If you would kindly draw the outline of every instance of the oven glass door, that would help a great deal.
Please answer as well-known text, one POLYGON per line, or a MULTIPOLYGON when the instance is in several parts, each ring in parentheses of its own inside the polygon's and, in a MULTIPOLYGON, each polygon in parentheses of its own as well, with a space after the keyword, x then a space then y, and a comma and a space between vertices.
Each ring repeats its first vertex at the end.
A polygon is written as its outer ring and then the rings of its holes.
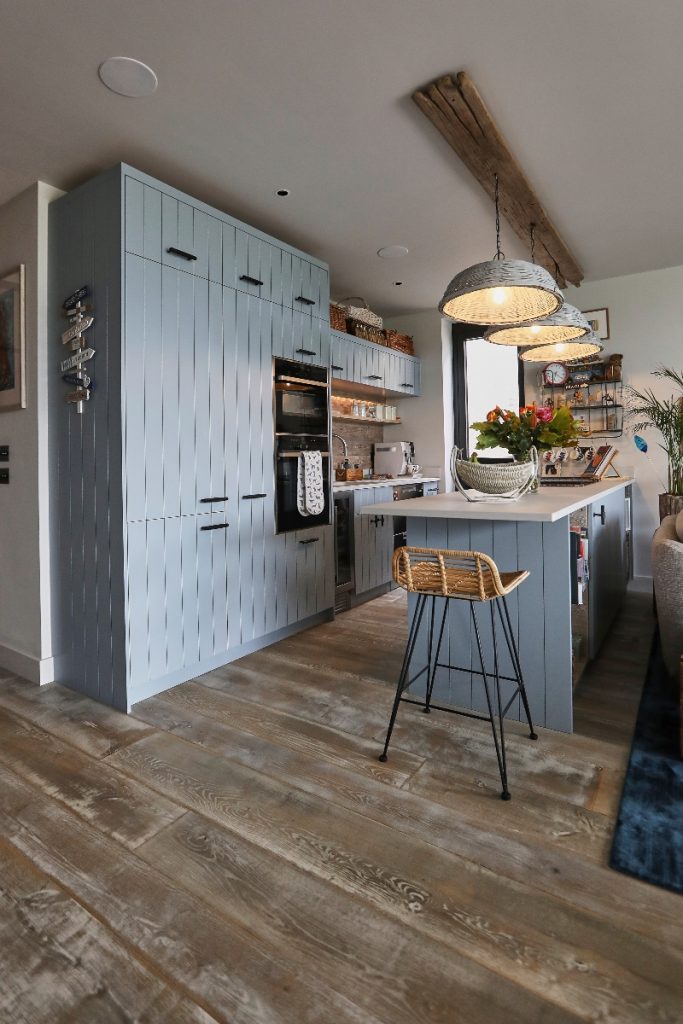
POLYGON ((278 455, 276 473, 277 515, 277 532, 281 533, 329 524, 330 520, 330 476, 330 459, 325 454, 322 459, 325 502, 324 511, 318 515, 301 515, 298 510, 297 501, 297 488, 299 459, 298 455, 288 456, 278 455))
POLYGON ((326 435, 328 430, 328 408, 326 387, 297 383, 275 381, 275 413, 276 433, 284 434, 326 435))

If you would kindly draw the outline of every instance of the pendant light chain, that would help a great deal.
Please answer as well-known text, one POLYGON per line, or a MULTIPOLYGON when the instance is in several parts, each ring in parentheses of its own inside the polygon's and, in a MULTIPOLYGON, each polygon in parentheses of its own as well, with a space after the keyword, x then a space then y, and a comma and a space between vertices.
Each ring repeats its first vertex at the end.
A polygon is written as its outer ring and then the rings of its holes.
POLYGON ((494 176, 495 186, 494 192, 495 214, 496 244, 496 249, 495 260, 501 260, 506 258, 501 248, 500 235, 500 221, 499 198, 499 177, 496 172, 494 176))
POLYGON ((535 224, 531 222, 530 227, 530 259, 531 263, 536 264, 535 255, 535 224))

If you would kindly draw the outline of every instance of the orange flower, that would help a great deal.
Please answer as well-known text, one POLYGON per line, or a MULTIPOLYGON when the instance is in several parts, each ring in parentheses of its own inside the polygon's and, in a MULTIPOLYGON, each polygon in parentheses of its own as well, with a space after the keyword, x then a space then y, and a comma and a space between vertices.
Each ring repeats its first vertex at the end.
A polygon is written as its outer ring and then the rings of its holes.
POLYGON ((486 418, 487 422, 494 423, 498 418, 498 413, 494 410, 490 410, 487 414, 486 418))

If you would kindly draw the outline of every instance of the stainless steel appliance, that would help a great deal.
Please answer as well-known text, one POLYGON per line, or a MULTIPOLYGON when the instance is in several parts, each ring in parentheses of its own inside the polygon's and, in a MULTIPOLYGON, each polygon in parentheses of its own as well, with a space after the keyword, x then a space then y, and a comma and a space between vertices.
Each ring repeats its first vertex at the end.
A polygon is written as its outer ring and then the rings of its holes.
POLYGON ((274 360, 275 486, 275 508, 276 532, 281 533, 329 524, 331 505, 331 478, 329 430, 329 385, 327 368, 278 358, 274 360), (302 515, 298 509, 297 496, 300 453, 313 450, 320 451, 322 458, 323 485, 325 501, 324 510, 318 515, 302 515))
POLYGON ((311 436, 329 436, 329 396, 327 368, 278 358, 274 360, 274 384, 275 430, 276 436, 284 435, 311 436))
MULTIPOLYGON (((422 482, 397 486, 393 488, 393 501, 400 501, 423 496, 424 490, 422 482)), ((407 544, 407 518, 404 516, 393 516, 394 538, 394 550, 407 544)))
POLYGON ((410 469, 414 452, 414 444, 409 441, 380 442, 374 445, 374 473, 378 476, 385 476, 396 477, 410 474, 410 469))

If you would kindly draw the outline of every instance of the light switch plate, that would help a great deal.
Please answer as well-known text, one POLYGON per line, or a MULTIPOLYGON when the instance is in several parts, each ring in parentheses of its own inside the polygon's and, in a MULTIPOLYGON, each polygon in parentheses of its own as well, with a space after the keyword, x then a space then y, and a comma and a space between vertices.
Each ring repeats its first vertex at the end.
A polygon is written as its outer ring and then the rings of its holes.
POLYGON ((0 484, 9 484, 9 468, 5 469, 0 469, 0 484))
POLYGON ((9 445, 0 445, 0 462, 9 462, 9 445))

